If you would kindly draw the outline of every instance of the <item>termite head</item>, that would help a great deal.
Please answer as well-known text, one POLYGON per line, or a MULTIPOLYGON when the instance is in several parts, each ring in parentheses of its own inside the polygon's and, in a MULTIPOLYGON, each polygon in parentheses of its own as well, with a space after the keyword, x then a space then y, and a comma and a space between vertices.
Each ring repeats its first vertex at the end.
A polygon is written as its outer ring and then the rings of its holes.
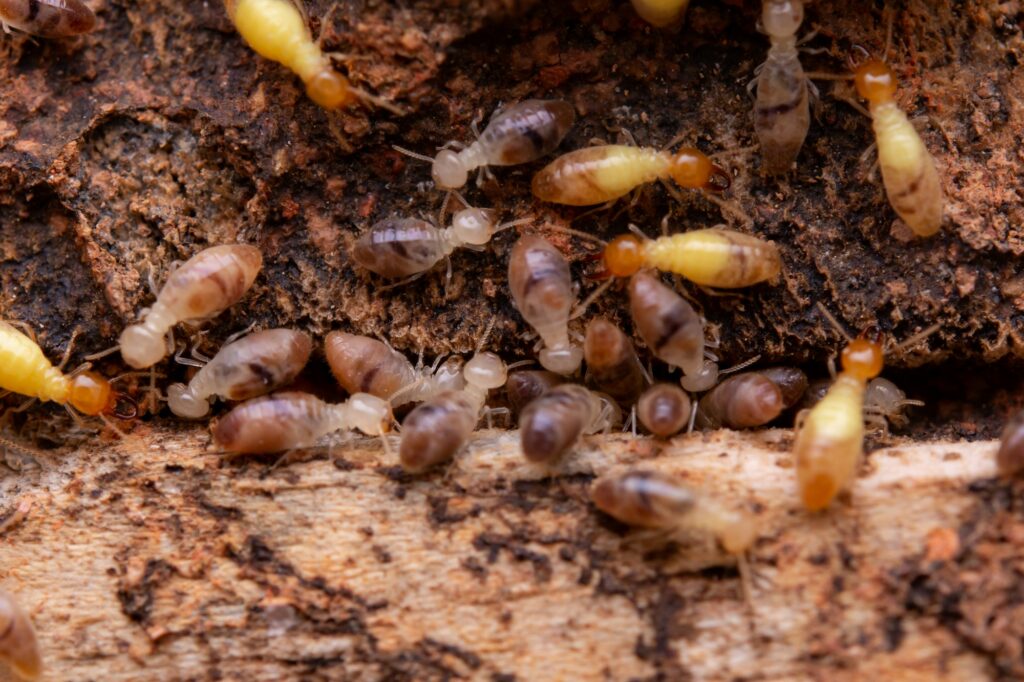
POLYGON ((463 243, 473 245, 484 245, 489 241, 494 233, 494 220, 491 212, 485 209, 471 208, 466 208, 455 213, 452 219, 452 228, 455 234, 463 243))
POLYGON ((345 404, 348 408, 352 426, 367 435, 376 436, 389 432, 393 417, 391 407, 387 401, 372 395, 364 393, 357 393, 352 395, 345 404))
POLYGON ((457 189, 463 187, 468 179, 468 171, 457 153, 448 148, 439 152, 434 159, 432 167, 432 177, 437 187, 443 189, 457 189))
POLYGON ((702 152, 694 148, 681 148, 672 158, 670 173, 674 181, 681 187, 692 189, 702 189, 715 192, 722 192, 729 188, 731 182, 727 173, 722 169, 718 167, 702 152))
POLYGON ((206 416, 210 410, 210 405, 208 401, 195 395, 185 384, 177 383, 168 386, 168 406, 174 414, 180 417, 190 419, 200 419, 206 416))
POLYGON ((855 83, 858 94, 872 104, 880 104, 892 101, 897 89, 897 80, 893 71, 884 61, 873 59, 862 63, 855 71, 855 83))
POLYGON ((150 367, 163 359, 167 352, 167 346, 162 335, 153 333, 150 329, 141 324, 128 326, 122 333, 119 340, 122 357, 127 364, 136 369, 142 369, 150 367))
POLYGON ((613 239, 604 249, 603 258, 607 273, 615 277, 630 277, 641 269, 645 262, 643 243, 636 235, 624 234, 613 239))
POLYGON ((765 33, 770 36, 778 38, 794 36, 797 32, 803 20, 804 10, 802 0, 769 0, 763 5, 762 22, 765 33))
POLYGON ((550 371, 563 376, 568 376, 575 373, 582 364, 583 352, 581 348, 573 346, 567 346, 556 348, 543 348, 538 355, 541 366, 550 371))
POLYGON ((75 375, 71 380, 70 392, 68 398, 69 404, 78 411, 85 415, 94 416, 104 413, 113 413, 117 405, 118 397, 111 387, 110 383, 107 379, 95 372, 87 371, 75 375))
POLYGON ((488 390, 498 388, 504 385, 507 379, 507 368, 505 362, 496 354, 488 352, 479 352, 467 362, 463 371, 467 384, 488 390))
POLYGON ((865 382, 876 377, 881 373, 884 362, 884 354, 880 340, 876 334, 866 333, 850 342, 843 350, 841 354, 841 364, 843 372, 865 382))
POLYGON ((343 76, 330 68, 325 68, 320 70, 306 82, 307 93, 311 100, 323 108, 329 110, 339 109, 347 106, 354 102, 356 97, 348 80, 343 76))

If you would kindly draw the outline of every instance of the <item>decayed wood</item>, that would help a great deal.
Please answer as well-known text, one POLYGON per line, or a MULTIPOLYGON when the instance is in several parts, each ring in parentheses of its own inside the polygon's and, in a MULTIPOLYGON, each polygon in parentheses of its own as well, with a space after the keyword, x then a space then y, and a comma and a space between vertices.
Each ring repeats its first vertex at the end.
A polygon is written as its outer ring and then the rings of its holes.
MULTIPOLYGON (((1013 655, 978 641, 985 633, 960 627, 979 614, 956 609, 957 593, 971 589, 971 609, 999 603, 998 570, 968 579, 970 562, 983 561, 987 523, 998 516, 1002 533, 1012 534, 1014 490, 993 478, 995 442, 900 444, 871 453, 851 498, 825 514, 809 515, 798 509, 790 454, 791 432, 693 434, 665 444, 622 436, 594 437, 553 476, 521 459, 514 433, 482 432, 450 468, 419 478, 406 477, 377 442, 360 440, 303 453, 275 469, 271 460, 227 461, 210 450, 203 432, 141 428, 125 441, 101 443, 40 459, 41 468, 8 474, 0 482, 3 514, 31 502, 29 512, 0 536, 0 586, 18 594, 37 624, 51 679, 149 680, 154 679, 629 679, 663 675, 669 679, 851 679, 869 674, 885 679, 979 679, 1009 670, 1013 655), (763 534, 752 552, 749 608, 733 563, 706 542, 659 549, 644 544, 590 504, 586 492, 594 476, 619 466, 659 467, 755 511, 763 534)), ((1003 538, 991 546, 1018 556, 1003 538)))

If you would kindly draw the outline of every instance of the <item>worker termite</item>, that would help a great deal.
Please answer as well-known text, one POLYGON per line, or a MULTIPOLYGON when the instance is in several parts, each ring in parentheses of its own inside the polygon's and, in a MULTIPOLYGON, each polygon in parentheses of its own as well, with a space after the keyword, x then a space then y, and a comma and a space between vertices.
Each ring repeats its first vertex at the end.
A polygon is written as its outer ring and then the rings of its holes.
POLYGON ((34 628, 28 615, 20 606, 11 593, 0 590, 0 659, 10 666, 18 678, 26 680, 36 680, 41 676, 43 669, 42 660, 34 628))
POLYGON ((632 4, 637 14, 643 19, 657 28, 662 28, 670 26, 682 20, 690 0, 632 0, 632 4))
POLYGON ((11 27, 30 34, 46 38, 63 38, 91 32, 95 25, 95 16, 92 10, 80 0, 0 0, 0 24, 5 32, 9 33, 11 27))
POLYGON ((1024 469, 1024 412, 1018 412, 1007 424, 1002 433, 999 449, 996 458, 997 468, 1000 474, 1006 476, 1016 475, 1024 469))
POLYGON ((564 383, 565 377, 546 370, 523 370, 510 373, 507 379, 505 389, 508 400, 514 414, 518 416, 528 404, 556 386, 564 383))
POLYGON ((262 266, 262 256, 258 248, 248 245, 237 244, 216 246, 202 250, 180 266, 169 276, 152 307, 143 311, 143 321, 128 327, 122 332, 119 343, 122 356, 127 364, 137 369, 148 368, 167 356, 168 348, 165 336, 172 327, 182 321, 201 320, 215 316, 238 301, 252 285, 262 266))
POLYGON ((764 425, 774 420, 786 409, 795 403, 787 401, 780 386, 767 374, 757 371, 751 371, 732 376, 713 388, 700 399, 696 415, 696 424, 702 428, 716 429, 720 428, 741 429, 752 428, 764 425))
POLYGON ((324 343, 326 357, 332 373, 340 385, 351 394, 362 392, 387 400, 395 407, 422 400, 446 390, 458 390, 464 387, 461 358, 453 357, 438 366, 423 369, 416 367, 403 355, 377 339, 336 331, 328 334, 324 343))
POLYGON ((571 104, 562 100, 527 100, 509 106, 494 114, 487 126, 475 142, 457 152, 450 149, 443 149, 433 158, 396 146, 395 149, 406 155, 431 163, 434 183, 439 189, 458 189, 465 185, 472 170, 489 166, 509 166, 532 162, 548 154, 558 147, 575 121, 575 112, 571 104))
POLYGON ((808 378, 805 372, 796 367, 780 366, 761 368, 757 372, 773 381, 781 392, 785 410, 794 407, 802 398, 808 388, 808 378))
POLYGON ((43 401, 48 401, 63 405, 76 420, 76 412, 90 416, 98 416, 105 421, 105 415, 111 415, 121 418, 132 418, 136 413, 127 397, 113 389, 109 380, 97 373, 88 370, 88 364, 66 376, 62 371, 70 356, 73 340, 68 346, 60 364, 55 368, 34 340, 7 322, 0 321, 0 390, 19 394, 43 401), (127 407, 132 407, 130 412, 123 411, 127 407))
POLYGON ((766 61, 759 67, 747 90, 757 87, 754 109, 754 125, 763 157, 764 169, 768 174, 776 175, 788 171, 796 159, 807 135, 810 123, 809 82, 799 61, 796 34, 803 19, 803 0, 764 0, 761 23, 771 42, 766 61))
POLYGON ((553 388, 531 402, 522 411, 519 421, 521 445, 525 458, 531 462, 551 464, 572 448, 581 436, 609 429, 618 421, 621 414, 619 408, 608 397, 600 395, 582 386, 574 384, 563 384, 553 388))
POLYGON ((168 387, 168 405, 173 413, 181 417, 196 419, 206 416, 210 409, 210 399, 219 396, 226 400, 239 401, 260 396, 290 383, 306 365, 312 349, 311 338, 303 332, 282 328, 256 332, 226 345, 198 371, 188 384, 175 383, 168 387))
POLYGON ((568 326, 570 313, 575 299, 569 265, 562 253, 546 240, 534 235, 524 235, 513 247, 509 262, 508 273, 509 288, 515 305, 524 319, 540 336, 544 346, 539 355, 540 363, 544 368, 562 375, 572 375, 582 363, 583 351, 570 342, 568 326))
POLYGON ((670 178, 681 187, 719 192, 729 189, 730 176, 696 148, 683 148, 674 153, 648 148, 624 145, 600 145, 581 149, 562 155, 537 173, 532 180, 532 193, 540 200, 564 205, 587 206, 611 202, 625 195, 641 185, 670 178))
POLYGON ((586 379, 588 383, 609 396, 622 406, 630 406, 634 404, 647 383, 643 370, 631 339, 609 320, 599 317, 589 321, 586 330, 584 344, 584 356, 586 363, 586 379))
MULTIPOLYGON (((378 222, 360 236, 352 249, 352 257, 361 266, 384 277, 393 278, 413 277, 428 271, 460 247, 472 248, 485 246, 497 232, 529 221, 519 220, 495 225, 493 211, 469 207, 453 214, 451 226, 442 229, 425 220, 413 218, 389 218, 378 222)), ((449 261, 448 278, 451 278, 451 270, 449 261)))
POLYGON ((690 396, 677 385, 668 383, 656 383, 646 390, 639 398, 636 408, 638 421, 656 437, 665 438, 671 437, 686 428, 691 418, 692 404, 690 396))
POLYGON ((349 80, 334 69, 330 55, 323 52, 318 42, 313 39, 300 0, 224 0, 225 9, 236 29, 248 45, 261 56, 283 65, 300 77, 311 100, 324 109, 337 110, 362 100, 397 113, 402 113, 396 107, 353 86, 349 80))
POLYGON ((367 435, 380 436, 389 431, 392 418, 390 405, 383 399, 364 393, 355 393, 344 403, 330 404, 303 392, 280 392, 249 400, 237 406, 225 415, 212 421, 210 427, 214 443, 224 451, 241 454, 262 454, 280 452, 313 445, 320 438, 336 431, 357 429, 367 435))
POLYGON ((503 360, 493 353, 479 351, 466 363, 463 373, 465 388, 461 390, 448 390, 431 397, 412 410, 403 421, 399 454, 402 467, 410 473, 420 473, 436 465, 451 459, 466 442, 475 428, 485 406, 489 390, 503 386, 507 377, 507 368, 503 360))
POLYGON ((696 531, 709 533, 716 537, 724 550, 731 554, 740 555, 750 548, 757 536, 756 524, 748 514, 727 508, 714 499, 659 472, 634 470, 621 473, 604 475, 596 481, 589 495, 597 508, 628 525, 667 531, 671 533, 696 531))
POLYGON ((661 283, 659 279, 646 271, 640 271, 631 278, 629 289, 630 308, 636 330, 655 356, 673 366, 680 367, 685 374, 689 375, 700 371, 703 365, 705 343, 704 330, 701 318, 687 302, 673 290, 661 283))
POLYGON ((894 210, 916 235, 926 237, 934 234, 940 229, 943 217, 943 192, 934 160, 915 128, 896 102, 897 79, 891 68, 881 60, 868 60, 855 70, 855 84, 859 95, 868 101, 878 150, 878 158, 887 195, 894 210))

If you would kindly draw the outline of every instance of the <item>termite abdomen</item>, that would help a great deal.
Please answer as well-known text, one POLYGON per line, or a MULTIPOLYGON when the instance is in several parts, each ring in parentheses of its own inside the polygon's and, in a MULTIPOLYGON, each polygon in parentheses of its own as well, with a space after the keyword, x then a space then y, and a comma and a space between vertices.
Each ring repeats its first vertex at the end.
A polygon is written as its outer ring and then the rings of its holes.
POLYGON ((704 358, 704 332, 701 318, 687 302, 673 290, 661 283, 659 279, 646 272, 640 272, 632 277, 629 287, 630 309, 638 332, 654 355, 669 364, 680 367, 685 374, 694 374, 702 369, 704 358))
POLYGON ((524 408, 519 421, 522 448, 526 458, 533 462, 552 462, 568 451, 587 430, 594 425, 600 415, 602 407, 599 397, 583 387, 572 384, 563 384, 552 389, 532 402, 524 408))
POLYGON ((687 426, 692 408, 691 400, 687 393, 675 384, 659 383, 650 387, 641 395, 637 404, 637 417, 642 425, 656 437, 667 438, 677 434, 687 426))
POLYGON ((479 406, 463 391, 446 391, 430 399, 413 409, 402 423, 401 441, 399 454, 402 466, 409 473, 419 473, 451 459, 468 439, 476 426, 479 414, 479 406))
POLYGON ((1024 469, 1024 412, 1019 412, 1006 426, 1002 434, 1000 446, 997 455, 997 467, 1001 475, 1015 475, 1024 469))
POLYGON ((525 370, 511 373, 508 378, 505 388, 508 399, 514 413, 518 415, 531 402, 556 386, 564 382, 564 377, 546 370, 525 370))
POLYGON ((782 396, 784 409, 789 409, 799 402, 808 388, 808 379, 806 373, 796 367, 778 366, 757 370, 757 372, 773 381, 779 389, 782 396))
POLYGON ((584 345, 584 357, 587 369, 587 382, 599 390, 609 395, 621 405, 632 405, 644 389, 645 381, 642 369, 632 342, 616 325, 604 318, 595 318, 589 322, 586 331, 584 345))
POLYGON ((700 399, 697 414, 697 424, 705 428, 722 428, 743 429, 764 425, 778 417, 785 406, 782 394, 779 388, 771 379, 756 372, 749 372, 730 377, 716 386, 700 399))

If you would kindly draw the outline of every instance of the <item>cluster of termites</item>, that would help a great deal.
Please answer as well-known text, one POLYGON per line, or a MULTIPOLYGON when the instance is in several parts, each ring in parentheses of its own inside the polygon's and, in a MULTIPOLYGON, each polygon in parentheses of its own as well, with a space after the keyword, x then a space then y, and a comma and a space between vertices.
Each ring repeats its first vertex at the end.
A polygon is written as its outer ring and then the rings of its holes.
MULTIPOLYGON (((151 392, 159 393, 152 368, 168 358, 198 368, 187 383, 172 383, 160 397, 176 416, 194 421, 209 416, 218 400, 233 404, 209 423, 215 449, 234 454, 281 453, 315 444, 334 432, 355 430, 381 439, 390 457, 394 430, 398 432, 397 459, 409 474, 420 474, 452 460, 482 421, 505 413, 517 417, 524 460, 553 472, 589 435, 623 427, 665 439, 696 429, 751 429, 794 417, 797 427, 793 449, 800 502, 809 511, 823 510, 856 479, 867 427, 904 423, 903 408, 916 403, 883 377, 883 344, 872 332, 847 341, 834 379, 816 388, 796 366, 719 368, 706 318, 661 273, 713 290, 777 285, 785 268, 778 246, 749 232, 718 225, 669 234, 650 239, 640 229, 600 244, 603 269, 592 279, 623 280, 633 336, 609 318, 596 317, 575 325, 597 294, 582 302, 566 254, 539 231, 522 230, 508 254, 508 297, 536 338, 536 367, 514 371, 485 347, 486 332, 472 358, 439 357, 431 367, 415 364, 385 341, 334 330, 321 345, 333 379, 350 397, 330 402, 293 386, 319 344, 302 330, 266 329, 234 337, 211 357, 179 353, 171 331, 179 324, 209 321, 243 299, 258 277, 264 260, 258 247, 242 244, 214 246, 198 252, 168 275, 153 304, 122 332, 117 348, 126 365, 151 374, 151 392)), ((471 206, 459 194, 474 171, 535 162, 557 150, 575 122, 575 107, 562 100, 528 100, 503 107, 470 145, 447 144, 433 156, 397 149, 431 164, 433 184, 463 205, 447 221, 396 215, 379 221, 360 235, 349 253, 354 264, 396 286, 433 271, 457 249, 483 250, 502 231, 530 224, 528 219, 499 222, 497 211, 471 206)), ((607 143, 563 153, 534 174, 531 187, 536 200, 568 206, 594 206, 615 202, 646 184, 660 181, 671 193, 692 189, 713 199, 730 188, 730 173, 697 148, 665 149, 607 143)), ((754 98, 752 124, 765 174, 781 175, 795 167, 809 129, 816 90, 801 66, 798 35, 804 17, 802 0, 764 0, 760 26, 771 44, 749 87, 754 98)), ((884 186, 893 209, 914 233, 924 238, 940 230, 943 213, 942 184, 933 159, 895 98, 896 74, 882 61, 868 60, 854 70, 855 89, 868 103, 884 186)), ((758 536, 752 516, 662 472, 635 470, 608 474, 592 484, 591 499, 598 509, 634 526, 668 532, 704 532, 734 556, 746 553, 758 536)), ((243 39, 256 53, 288 68, 301 79, 311 100, 328 111, 363 103, 395 108, 353 86, 314 38, 302 6, 290 0, 224 0, 225 11, 243 39)), ((62 405, 79 421, 84 417, 133 419, 137 411, 133 398, 87 364, 65 374, 70 347, 57 367, 46 358, 29 329, 0 321, 0 390, 62 405)), ((80 0, 0 0, 2 26, 53 39, 92 31, 96 17, 80 0)), ((31 621, 9 593, 0 591, 0 656, 24 679, 38 678, 42 666, 31 621)), ((685 16, 688 0, 632 0, 638 15, 656 27, 677 26, 685 16)), ((1024 416, 1008 425, 997 460, 1002 473, 1024 470, 1024 421, 1024 416)))

